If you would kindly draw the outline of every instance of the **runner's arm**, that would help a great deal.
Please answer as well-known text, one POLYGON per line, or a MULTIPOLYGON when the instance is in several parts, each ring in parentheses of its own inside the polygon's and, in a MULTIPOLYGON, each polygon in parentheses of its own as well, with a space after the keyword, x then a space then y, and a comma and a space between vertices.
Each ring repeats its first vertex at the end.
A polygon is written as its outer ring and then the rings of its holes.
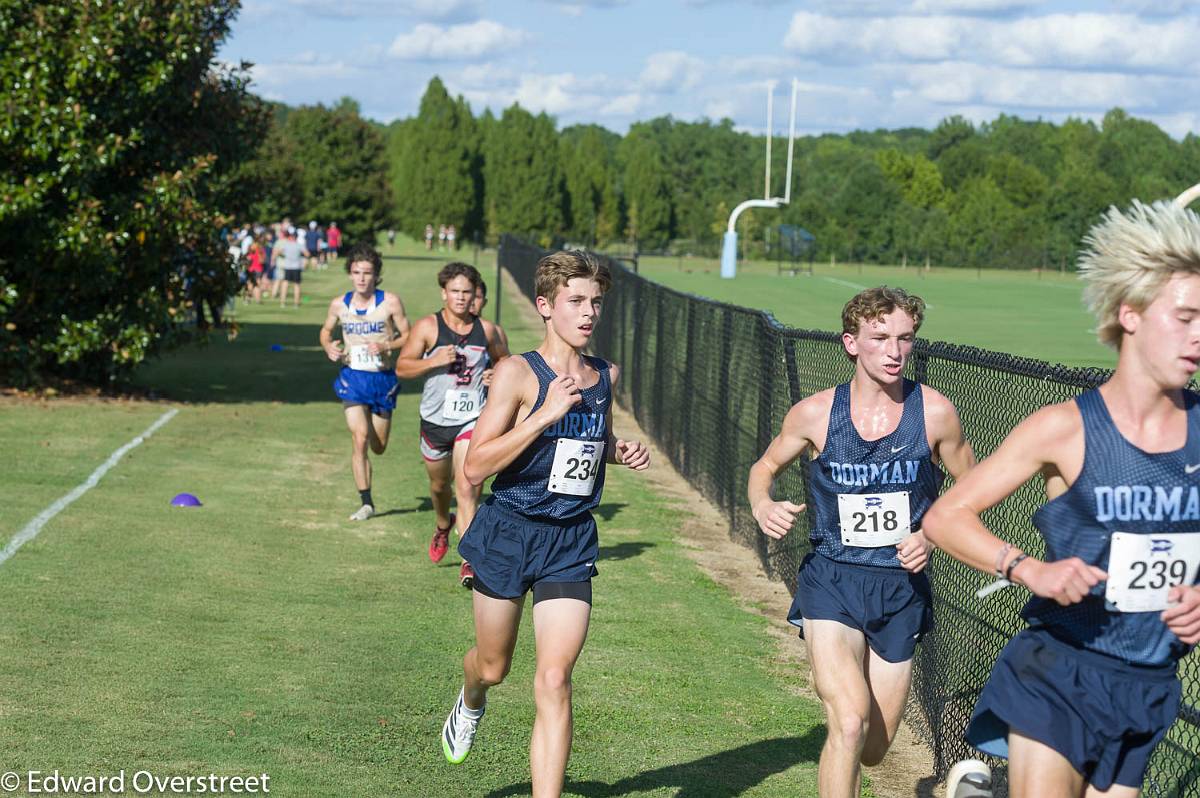
POLYGON ((1029 556, 1009 571, 1008 566, 1024 552, 1007 544, 985 527, 980 518, 982 512, 996 505, 1036 474, 1056 473, 1062 454, 1080 433, 1081 421, 1073 407, 1066 403, 1043 408, 1019 424, 992 455, 973 468, 931 507, 924 517, 922 525, 926 538, 955 558, 982 571, 1009 575, 1012 580, 1024 585, 1037 595, 1054 599, 1063 605, 1077 602, 1107 575, 1103 571, 1074 557, 1048 564, 1029 556))
POLYGON ((388 300, 394 300, 393 311, 391 317, 396 336, 388 344, 389 352, 402 348, 410 332, 410 324, 407 318, 403 303, 396 294, 387 294, 388 300))
POLYGON ((947 472, 956 480, 961 479, 977 462, 971 445, 965 438, 960 419, 955 407, 945 396, 923 385, 926 392, 926 401, 929 412, 934 442, 934 452, 947 472))
POLYGON ((325 321, 319 333, 319 341, 327 356, 331 361, 338 362, 345 357, 342 342, 333 340, 332 335, 334 328, 338 324, 341 301, 338 297, 331 301, 325 321))
POLYGON ((444 367, 454 360, 452 346, 442 347, 438 349, 449 349, 451 353, 449 360, 444 356, 423 357, 431 343, 436 342, 436 324, 431 316, 419 320, 412 326, 410 334, 405 338, 396 361, 395 372, 400 379, 408 379, 422 376, 433 370, 444 367))
POLYGON ((798 505, 788 501, 773 501, 770 496, 770 490, 775 478, 812 445, 812 427, 822 413, 824 401, 817 401, 819 394, 795 404, 785 417, 779 435, 774 438, 762 456, 750 469, 747 488, 747 494, 753 515, 765 535, 778 539, 787 534, 794 522, 797 514, 805 509, 805 504, 798 505))
POLYGON ((613 408, 616 394, 615 389, 620 376, 620 368, 615 364, 610 364, 610 383, 611 389, 609 406, 606 412, 606 428, 608 432, 606 450, 606 461, 611 464, 624 465, 634 470, 640 471, 648 468, 650 461, 650 452, 643 442, 635 440, 625 440, 617 437, 612 423, 613 408))

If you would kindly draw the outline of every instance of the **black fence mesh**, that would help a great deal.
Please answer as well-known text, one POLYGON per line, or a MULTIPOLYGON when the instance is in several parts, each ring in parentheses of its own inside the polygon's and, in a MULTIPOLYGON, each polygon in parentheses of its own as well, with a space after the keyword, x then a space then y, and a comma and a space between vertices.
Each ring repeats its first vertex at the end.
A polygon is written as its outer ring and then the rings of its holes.
MULTIPOLYGON (((788 409, 802 398, 850 378, 853 370, 836 333, 793 329, 781 325, 770 314, 682 293, 654 283, 610 260, 615 284, 607 296, 595 341, 596 352, 623 366, 617 398, 668 457, 677 471, 727 516, 731 537, 755 550, 766 572, 794 589, 796 569, 809 548, 805 514, 785 541, 773 541, 760 533, 744 497, 749 470, 778 430, 788 409)), ((1014 587, 980 601, 974 592, 993 579, 936 551, 930 566, 935 599, 935 628, 918 649, 907 719, 933 750, 939 780, 957 760, 977 755, 961 738, 974 703, 1003 644, 1024 626, 1018 614, 1029 593, 1014 587)), ((991 453, 1020 420, 1046 404, 1063 401, 1101 383, 1109 373, 1095 369, 1075 369, 972 348, 918 340, 906 375, 942 392, 957 406, 967 435, 980 459, 991 453)), ((1200 666, 1192 655, 1180 665, 1185 695, 1180 717, 1154 755, 1144 790, 1146 796, 1200 796, 1200 666)), ((1045 548, 1029 519, 1044 500, 1044 486, 1035 479, 984 515, 985 523, 1028 552, 1041 556, 1045 548)), ((545 252, 513 238, 503 239, 499 261, 532 301, 534 266, 545 252)), ((775 496, 807 502, 807 475, 798 462, 777 479, 775 496)), ((1003 762, 991 761, 1003 784, 1003 762)))

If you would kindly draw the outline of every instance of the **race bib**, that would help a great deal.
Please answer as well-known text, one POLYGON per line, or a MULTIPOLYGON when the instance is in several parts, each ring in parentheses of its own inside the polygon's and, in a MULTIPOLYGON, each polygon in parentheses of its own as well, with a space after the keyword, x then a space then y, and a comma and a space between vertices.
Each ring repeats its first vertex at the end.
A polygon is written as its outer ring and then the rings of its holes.
POLYGON ((602 463, 605 443, 597 441, 582 441, 563 438, 558 438, 548 485, 549 492, 577 496, 586 496, 591 494, 602 463))
POLYGON ((466 421, 479 417, 482 407, 482 391, 475 389, 450 389, 446 391, 442 414, 445 419, 455 421, 466 421))
POLYGON ((383 363, 382 354, 378 353, 374 354, 370 353, 367 345, 356 345, 351 347, 350 352, 350 365, 352 369, 367 371, 379 371, 383 369, 383 363))
POLYGON ((849 546, 873 548, 895 545, 909 535, 911 523, 908 491, 878 494, 838 494, 839 519, 843 543, 849 546))
POLYGON ((1200 565, 1200 533, 1142 534, 1116 532, 1111 535, 1111 548, 1105 597, 1113 609, 1120 612, 1141 612, 1162 611, 1168 607, 1167 599, 1170 588, 1183 584, 1194 585, 1200 565))

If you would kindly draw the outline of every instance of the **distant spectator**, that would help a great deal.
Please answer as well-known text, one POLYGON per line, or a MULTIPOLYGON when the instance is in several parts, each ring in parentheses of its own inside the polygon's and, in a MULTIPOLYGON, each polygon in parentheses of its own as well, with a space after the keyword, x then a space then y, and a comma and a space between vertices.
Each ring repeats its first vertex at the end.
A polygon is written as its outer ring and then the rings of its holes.
POLYGON ((306 259, 306 267, 311 268, 316 265, 317 260, 319 253, 319 246, 320 234, 318 230, 316 221, 314 220, 309 222, 308 228, 304 237, 304 246, 306 259))
POLYGON ((425 243, 427 251, 431 251, 433 248, 433 241, 434 229, 432 224, 427 224, 425 227, 425 243))
POLYGON ((389 229, 387 232, 387 237, 389 246, 393 246, 395 241, 395 233, 394 229, 389 229))
POLYGON ((341 233, 336 221, 330 223, 326 232, 327 252, 327 259, 336 260, 341 246, 341 233))
POLYGON ((446 233, 448 247, 451 251, 456 249, 456 227, 452 224, 447 226, 446 233))
POLYGON ((445 225, 439 225, 438 231, 439 245, 439 250, 446 250, 447 230, 445 225))

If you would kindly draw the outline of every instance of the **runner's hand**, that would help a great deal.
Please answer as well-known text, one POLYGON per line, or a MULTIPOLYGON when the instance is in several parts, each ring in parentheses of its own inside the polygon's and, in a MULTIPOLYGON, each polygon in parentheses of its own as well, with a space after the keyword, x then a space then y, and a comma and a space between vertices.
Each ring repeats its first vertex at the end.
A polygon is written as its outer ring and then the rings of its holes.
POLYGON ((648 467, 650 460, 650 454, 646 446, 639 441, 626 441, 620 439, 616 440, 616 462, 635 470, 644 470, 648 467))
POLYGON ((807 509, 805 504, 798 505, 787 501, 778 501, 764 500, 753 512, 753 516, 759 524, 761 531, 769 537, 776 539, 782 539, 790 530, 795 521, 797 515, 807 509))
POLYGON ((931 546, 922 531, 918 529, 896 545, 898 558, 903 568, 910 573, 920 573, 927 564, 931 546))
POLYGON ((1200 642, 1200 587, 1180 585, 1172 588, 1168 596, 1170 607, 1162 613, 1161 618, 1171 631, 1183 642, 1190 645, 1200 642))
POLYGON ((559 376, 549 383, 542 408, 550 418, 551 423, 562 418, 577 404, 582 401, 580 390, 574 378, 567 376, 559 376))
POLYGON ((343 349, 343 345, 341 341, 332 341, 323 348, 327 356, 331 361, 336 362, 341 361, 345 356, 343 349))
POLYGON ((435 368, 448 366, 454 363, 457 358, 457 351, 455 346, 447 344, 434 349, 427 360, 430 365, 435 368))
POLYGON ((367 350, 370 355, 380 355, 388 351, 388 348, 376 342, 367 343, 367 350))
POLYGON ((494 368, 490 368, 484 370, 481 375, 482 381, 482 385, 486 387, 491 385, 492 378, 495 370, 494 368))
POLYGON ((1030 558, 1023 561, 1014 568, 1014 576, 1019 576, 1021 582, 1039 597, 1052 599, 1063 606, 1077 603, 1090 593, 1091 588, 1107 578, 1107 573, 1097 567, 1088 565, 1078 557, 1073 557, 1049 563, 1030 558))

